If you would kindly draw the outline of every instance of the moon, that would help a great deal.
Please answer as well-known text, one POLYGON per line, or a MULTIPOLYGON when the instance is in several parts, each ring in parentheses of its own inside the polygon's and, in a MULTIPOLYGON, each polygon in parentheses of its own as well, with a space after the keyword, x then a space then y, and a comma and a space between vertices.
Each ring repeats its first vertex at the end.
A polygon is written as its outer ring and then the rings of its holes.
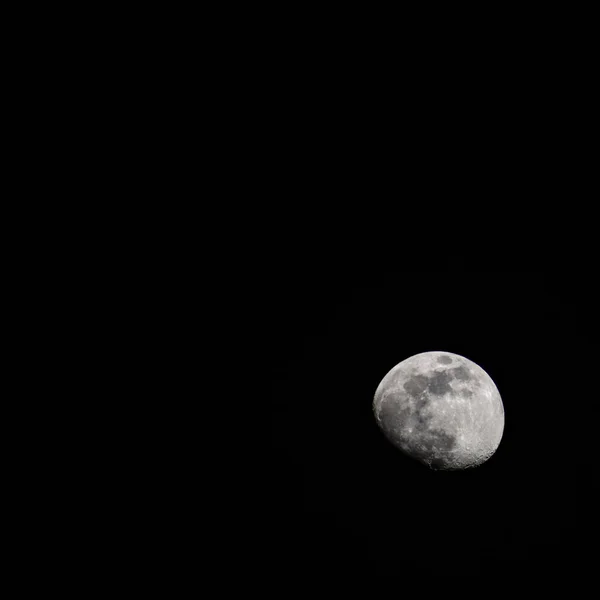
POLYGON ((465 357, 450 352, 432 351, 418 354, 403 360, 387 373, 378 386, 373 401, 373 410, 377 424, 391 443, 407 455, 435 470, 461 470, 479 466, 488 460, 496 451, 502 438, 504 427, 504 409, 500 393, 490 376, 479 366, 465 357))

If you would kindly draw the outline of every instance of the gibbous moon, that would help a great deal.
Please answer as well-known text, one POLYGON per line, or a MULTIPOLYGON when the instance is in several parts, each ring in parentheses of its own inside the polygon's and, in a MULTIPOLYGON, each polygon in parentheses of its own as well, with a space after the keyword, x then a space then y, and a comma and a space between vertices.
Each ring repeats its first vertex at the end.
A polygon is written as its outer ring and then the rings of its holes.
POLYGON ((500 444, 504 427, 504 408, 499 391, 490 376, 479 366, 465 357, 448 352, 435 351, 417 354, 399 363, 387 373, 377 388, 373 402, 373 409, 377 423, 390 442, 406 454, 436 470, 459 470, 479 466, 492 456, 500 444))

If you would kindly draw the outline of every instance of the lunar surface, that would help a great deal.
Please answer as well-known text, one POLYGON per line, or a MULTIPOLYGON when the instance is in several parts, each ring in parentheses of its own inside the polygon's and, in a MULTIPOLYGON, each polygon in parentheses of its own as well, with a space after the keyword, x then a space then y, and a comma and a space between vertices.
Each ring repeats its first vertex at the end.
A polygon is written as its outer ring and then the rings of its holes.
POLYGON ((492 456, 500 444, 504 427, 504 409, 499 391, 490 376, 479 366, 465 357, 448 352, 434 351, 415 355, 399 363, 387 373, 377 388, 373 402, 373 409, 377 423, 387 438, 404 453, 436 470, 459 470, 479 466, 492 456))

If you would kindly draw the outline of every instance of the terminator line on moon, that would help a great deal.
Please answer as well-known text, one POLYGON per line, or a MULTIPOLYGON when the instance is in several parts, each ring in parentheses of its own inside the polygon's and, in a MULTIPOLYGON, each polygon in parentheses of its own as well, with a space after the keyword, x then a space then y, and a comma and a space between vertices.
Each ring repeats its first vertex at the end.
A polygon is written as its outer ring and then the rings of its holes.
POLYGON ((465 357, 448 352, 435 351, 421 353, 410 357, 398 364, 387 373, 377 388, 373 402, 373 409, 377 423, 387 438, 404 453, 436 470, 459 470, 479 466, 492 456, 500 444, 504 427, 504 409, 499 391, 490 376, 479 366, 465 357))

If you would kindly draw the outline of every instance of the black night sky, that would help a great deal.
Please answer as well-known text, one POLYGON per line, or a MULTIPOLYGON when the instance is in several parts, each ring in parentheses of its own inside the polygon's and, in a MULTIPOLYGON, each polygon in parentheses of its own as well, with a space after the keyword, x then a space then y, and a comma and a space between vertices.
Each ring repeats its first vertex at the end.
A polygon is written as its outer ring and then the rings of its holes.
POLYGON ((574 575, 580 567, 578 496, 580 475, 576 458, 576 429, 564 406, 573 400, 571 374, 578 363, 577 349, 584 343, 577 300, 564 273, 545 269, 497 269, 451 255, 432 262, 415 256, 377 271, 364 264, 340 269, 334 264, 284 272, 269 289, 268 311, 271 328, 271 484, 267 528, 269 563, 274 570, 309 578, 327 575, 346 578, 349 573, 392 580, 407 574, 450 577, 543 575, 546 571, 574 575), (492 377, 502 396, 506 418, 503 440, 495 455, 482 467, 462 472, 433 472, 402 454, 388 443, 375 424, 370 407, 376 387, 387 372, 404 358, 429 350, 444 350, 463 355, 481 366, 492 377))

